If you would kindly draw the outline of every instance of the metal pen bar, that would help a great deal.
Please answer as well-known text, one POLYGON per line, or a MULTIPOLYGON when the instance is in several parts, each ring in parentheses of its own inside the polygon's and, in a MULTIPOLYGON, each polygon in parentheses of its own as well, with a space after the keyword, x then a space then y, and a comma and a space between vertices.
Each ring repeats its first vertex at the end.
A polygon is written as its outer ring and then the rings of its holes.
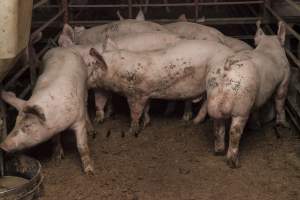
MULTIPOLYGON (((1 100, 0 99, 0 104, 1 120, 0 118, 1 122, 0 129, 1 129, 0 136, 0 143, 5 140, 5 139, 7 136, 6 114, 6 110, 5 103, 1 100)), ((0 148, 0 177, 5 175, 4 173, 5 168, 4 157, 4 150, 3 152, 0 148)))
POLYGON ((62 11, 64 11, 64 15, 63 20, 65 24, 68 23, 69 19, 68 6, 68 0, 62 0, 62 11))
POLYGON ((128 0, 128 15, 131 20, 132 18, 133 15, 132 14, 132 0, 128 0))
MULTIPOLYGON (((223 2, 199 2, 198 5, 201 6, 205 6, 224 5, 237 5, 256 4, 262 4, 265 2, 262 0, 258 0, 260 1, 241 1, 227 2, 229 1, 223 2)), ((144 3, 142 4, 132 4, 132 7, 170 7, 191 6, 195 6, 195 3, 162 3, 148 4, 144 3)), ((83 8, 81 7, 90 8, 127 8, 128 6, 128 4, 103 4, 83 5, 71 5, 73 4, 69 5, 69 8, 83 8)), ((59 7, 55 5, 46 6, 49 7, 59 7)), ((133 0, 128 0, 131 1, 133 0)))
POLYGON ((276 18, 277 18, 278 21, 282 21, 285 25, 287 30, 295 37, 300 41, 300 35, 295 31, 281 18, 269 5, 265 4, 266 7, 271 14, 276 18))
POLYGON ((60 17, 64 12, 64 10, 59 11, 54 17, 53 17, 45 23, 40 27, 34 31, 31 35, 31 38, 33 38, 37 37, 40 32, 41 32, 46 28, 52 23, 60 17))
POLYGON ((33 10, 43 5, 49 1, 47 0, 40 0, 39 2, 33 5, 33 10))
MULTIPOLYGON (((300 69, 300 61, 289 49, 285 47, 286 53, 287 54, 289 58, 291 58, 294 63, 296 64, 299 69, 300 69)), ((270 33, 275 34, 273 30, 271 29, 269 25, 266 26, 266 27, 270 33)))
POLYGON ((26 95, 30 92, 33 86, 30 84, 22 91, 22 92, 19 96, 19 98, 24 99, 26 95))
POLYGON ((300 12, 300 6, 293 1, 294 0, 285 0, 289 5, 296 9, 300 12))
POLYGON ((28 69, 29 69, 29 65, 28 64, 26 65, 17 72, 9 81, 5 84, 4 89, 8 89, 13 85, 14 85, 17 79, 28 69))
POLYGON ((199 18, 199 0, 194 0, 195 8, 195 23, 199 18))
MULTIPOLYGON (((217 24, 215 25, 221 24, 219 25, 226 24, 255 24, 256 21, 261 18, 255 17, 238 17, 234 18, 206 18, 205 21, 201 22, 201 24, 217 24)), ((97 25, 104 24, 116 21, 114 20, 73 20, 75 21, 70 21, 70 24, 75 25, 97 25)), ((176 19, 154 19, 150 21, 161 23, 165 23, 172 22, 176 21, 176 19)), ((42 22, 37 22, 37 24, 40 23, 44 23, 42 22)))

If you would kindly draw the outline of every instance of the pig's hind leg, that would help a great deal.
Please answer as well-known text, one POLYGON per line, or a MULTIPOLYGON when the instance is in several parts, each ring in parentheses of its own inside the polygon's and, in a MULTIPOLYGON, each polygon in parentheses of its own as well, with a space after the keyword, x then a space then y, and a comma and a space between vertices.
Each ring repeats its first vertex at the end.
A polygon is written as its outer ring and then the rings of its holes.
POLYGON ((214 146, 215 155, 224 155, 225 151, 225 120, 223 119, 214 119, 213 123, 214 125, 214 132, 215 138, 214 142, 215 148, 214 146))
POLYGON ((238 156, 239 152, 239 146, 241 137, 245 126, 248 119, 248 115, 247 117, 238 116, 236 117, 232 117, 232 120, 229 135, 229 145, 226 157, 227 159, 227 164, 232 168, 236 168, 240 166, 239 164, 239 160, 238 156))
POLYGON ((55 161, 55 162, 59 163, 64 157, 64 153, 61 142, 61 136, 62 135, 58 134, 54 136, 52 140, 53 146, 54 144, 53 150, 53 154, 52 156, 55 161))
POLYGON ((207 116, 207 100, 205 100, 201 106, 199 111, 196 117, 194 118, 193 123, 196 124, 200 123, 204 121, 206 116, 207 116))
POLYGON ((151 121, 149 113, 150 107, 150 103, 148 102, 145 107, 143 115, 143 123, 142 125, 143 129, 148 125, 149 125, 151 121))
POLYGON ((288 89, 289 76, 286 76, 286 77, 278 87, 276 92, 275 99, 276 118, 276 124, 277 126, 281 126, 287 128, 289 128, 290 127, 287 121, 286 120, 286 116, 284 107, 288 89))
POLYGON ((175 111, 176 105, 176 101, 171 101, 167 103, 167 107, 164 113, 165 116, 169 116, 175 111))
POLYGON ((192 108, 192 101, 188 100, 184 102, 184 113, 182 119, 182 120, 187 121, 191 120, 193 115, 192 108))
POLYGON ((140 119, 143 113, 148 102, 148 99, 146 98, 139 98, 129 97, 127 99, 130 109, 131 119, 131 123, 130 128, 128 132, 128 134, 137 136, 137 135, 140 131, 140 119))
POLYGON ((76 139, 78 151, 80 155, 84 172, 88 174, 92 174, 94 173, 94 169, 92 159, 91 161, 90 153, 88 145, 87 136, 87 126, 86 121, 87 120, 83 119, 74 124, 72 128, 75 132, 76 139))

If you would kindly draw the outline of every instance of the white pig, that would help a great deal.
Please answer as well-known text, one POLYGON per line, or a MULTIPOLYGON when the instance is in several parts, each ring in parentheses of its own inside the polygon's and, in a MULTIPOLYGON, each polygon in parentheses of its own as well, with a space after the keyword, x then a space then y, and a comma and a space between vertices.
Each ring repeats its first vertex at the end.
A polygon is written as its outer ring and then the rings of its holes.
MULTIPOLYGON (((227 46, 233 50, 233 51, 238 52, 244 50, 251 50, 252 48, 251 46, 244 42, 235 38, 230 37, 226 36, 215 28, 191 22, 187 22, 185 15, 182 15, 178 18, 179 22, 172 23, 164 25, 165 28, 183 38, 193 40, 203 40, 216 41, 221 43, 227 46)), ((202 106, 201 105, 201 110, 198 114, 196 118, 194 119, 194 123, 198 123, 204 120, 207 113, 206 102, 205 100, 202 106)), ((192 106, 191 102, 185 102, 185 111, 183 119, 188 120, 192 117, 192 106)), ((175 104, 169 104, 167 109, 166 114, 171 112, 174 110, 175 104)))
POLYGON ((231 125, 229 133, 229 145, 226 156, 228 165, 232 167, 239 167, 239 161, 238 157, 239 149, 239 143, 246 123, 250 113, 263 105, 274 93, 276 112, 276 123, 279 125, 288 126, 285 115, 284 106, 288 87, 290 72, 289 63, 284 50, 285 32, 285 25, 280 21, 277 36, 269 36, 265 35, 258 21, 257 26, 257 31, 255 37, 256 48, 251 51, 243 51, 233 56, 229 57, 224 67, 216 66, 210 70, 207 76, 207 89, 208 113, 214 120, 215 148, 215 153, 223 153, 225 150, 225 119, 231 119, 231 125))
POLYGON ((96 61, 88 64, 88 74, 90 86, 103 88, 120 93, 127 97, 131 113, 132 122, 129 133, 136 134, 139 132, 139 120, 147 104, 150 99, 154 98, 170 100, 179 99, 191 99, 198 98, 205 90, 205 83, 206 71, 211 67, 215 65, 221 65, 233 51, 221 44, 213 41, 195 40, 180 41, 173 46, 161 50, 142 52, 135 52, 124 50, 120 50, 118 46, 112 41, 109 38, 103 48, 96 47, 91 49, 90 53, 96 61))
POLYGON ((236 52, 244 50, 251 50, 252 48, 251 46, 244 42, 240 40, 230 37, 226 36, 215 28, 195 23, 180 21, 182 22, 177 22, 164 25, 165 28, 174 33, 186 39, 207 40, 213 41, 217 41, 227 46, 236 52))
MULTIPOLYGON (((10 152, 20 150, 34 146, 51 138, 58 135, 62 131, 69 128, 74 130, 76 138, 78 150, 80 154, 84 172, 89 173, 93 173, 94 169, 90 156, 87 140, 87 133, 88 117, 86 105, 87 91, 87 73, 85 65, 80 55, 71 49, 56 48, 47 52, 43 59, 44 67, 44 71, 38 79, 30 99, 26 101, 18 98, 11 92, 1 92, 2 99, 17 109, 19 113, 14 128, 8 136, 0 145, 3 150, 10 152)), ((59 157, 63 153, 62 149, 56 149, 59 157)))
MULTIPOLYGON (((175 34, 163 32, 149 32, 147 33, 142 33, 135 35, 127 35, 120 37, 115 37, 114 41, 119 49, 129 50, 134 52, 149 51, 161 49, 172 45, 181 40, 181 38, 175 34)), ((102 89, 96 89, 95 93, 96 113, 95 122, 102 122, 105 117, 104 108, 107 102, 107 100, 110 96, 110 93, 102 89)), ((64 37, 60 38, 59 42, 60 46, 67 47, 71 47, 76 50, 79 54, 81 54, 84 60, 88 63, 90 58, 89 51, 92 45, 76 45, 69 43, 70 39, 67 35, 67 31, 66 31, 64 37)), ((96 46, 99 51, 102 52, 103 43, 98 43, 96 46)), ((150 122, 150 118, 148 118, 147 122, 150 122)), ((148 113, 145 113, 146 116, 149 116, 148 113)))

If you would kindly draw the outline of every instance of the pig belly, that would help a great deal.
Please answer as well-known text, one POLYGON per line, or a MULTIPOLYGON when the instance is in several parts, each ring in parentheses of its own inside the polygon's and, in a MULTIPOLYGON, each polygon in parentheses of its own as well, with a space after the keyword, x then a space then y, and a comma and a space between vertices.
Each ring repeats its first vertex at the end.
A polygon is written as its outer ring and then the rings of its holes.
MULTIPOLYGON (((151 95, 153 98, 166 99, 172 100, 173 99, 190 99, 199 97, 204 91, 205 93, 205 80, 204 75, 202 79, 203 80, 192 80, 182 81, 178 82, 171 86, 167 88, 163 88, 152 93, 151 95)), ((187 77, 188 80, 191 77, 187 77)))

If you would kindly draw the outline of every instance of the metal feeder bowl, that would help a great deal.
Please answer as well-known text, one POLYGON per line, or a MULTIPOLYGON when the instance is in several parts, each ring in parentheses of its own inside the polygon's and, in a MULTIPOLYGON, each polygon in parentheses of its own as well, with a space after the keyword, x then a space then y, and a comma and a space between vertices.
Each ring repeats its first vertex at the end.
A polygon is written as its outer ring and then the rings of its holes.
POLYGON ((4 171, 4 176, 0 178, 0 200, 30 200, 37 199, 41 193, 43 177, 41 173, 41 164, 36 160, 27 156, 23 155, 19 155, 17 156, 9 157, 5 160, 4 171))

